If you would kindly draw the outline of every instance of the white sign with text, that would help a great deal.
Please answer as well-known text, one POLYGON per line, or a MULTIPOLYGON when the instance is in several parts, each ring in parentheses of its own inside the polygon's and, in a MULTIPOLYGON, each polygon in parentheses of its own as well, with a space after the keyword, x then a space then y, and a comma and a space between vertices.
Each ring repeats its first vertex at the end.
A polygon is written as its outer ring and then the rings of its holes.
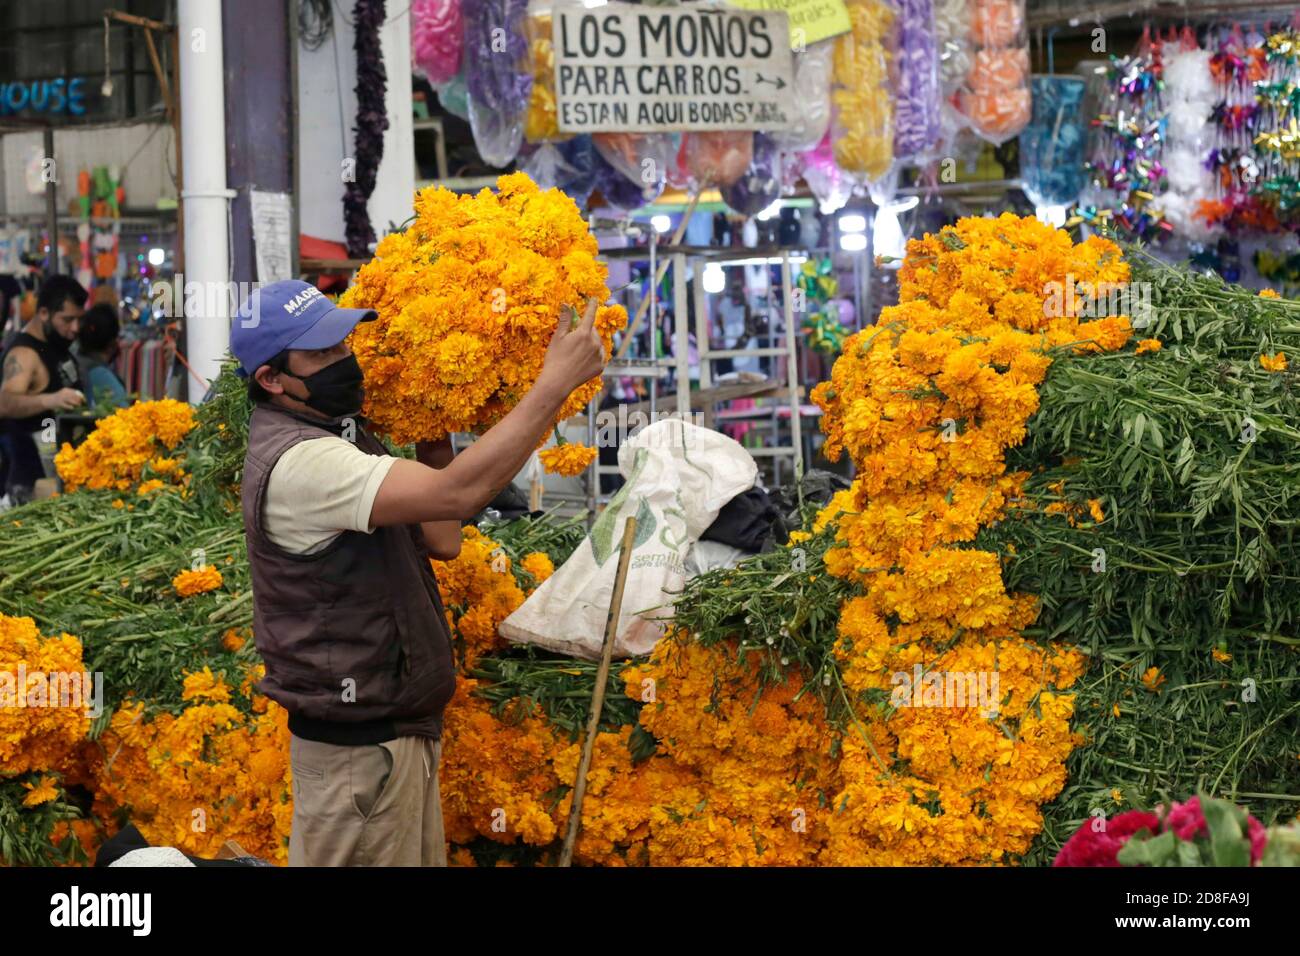
POLYGON ((779 130, 789 127, 793 111, 792 84, 793 67, 787 14, 781 11, 754 11, 702 5, 680 8, 650 7, 613 2, 594 9, 556 9, 552 22, 559 129, 568 133, 748 130, 779 130))

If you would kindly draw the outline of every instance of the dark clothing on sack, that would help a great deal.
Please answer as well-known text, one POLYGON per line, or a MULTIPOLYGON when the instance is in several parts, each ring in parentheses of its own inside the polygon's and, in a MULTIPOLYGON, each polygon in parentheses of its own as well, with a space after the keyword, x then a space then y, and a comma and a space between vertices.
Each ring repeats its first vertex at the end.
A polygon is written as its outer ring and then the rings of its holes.
POLYGON ((524 494, 512 483, 501 490, 484 509, 477 514, 469 523, 475 525, 486 518, 493 517, 506 521, 510 521, 527 515, 538 516, 542 512, 532 512, 524 494))
MULTIPOLYGON (((450 633, 420 525, 379 527, 369 534, 346 530, 321 551, 299 555, 281 549, 266 536, 262 524, 263 505, 270 473, 282 454, 299 442, 343 433, 341 423, 316 421, 263 403, 252 412, 242 488, 243 513, 254 597, 254 638, 267 670, 257 690, 286 707, 291 733, 306 740, 345 746, 383 743, 406 735, 440 739, 443 711, 454 691, 456 677, 450 633)), ((388 455, 388 450, 357 420, 354 444, 369 455, 388 455)))
POLYGON ((846 478, 824 470, 814 470, 804 475, 798 486, 782 487, 770 493, 760 488, 752 488, 740 494, 723 506, 714 522, 700 535, 701 540, 711 540, 754 553, 771 550, 788 542, 789 531, 802 527, 803 520, 799 507, 799 493, 802 489, 804 505, 824 506, 837 491, 849 487, 850 483, 846 478))
MULTIPOLYGON (((760 488, 751 488, 732 499, 721 508, 715 520, 700 536, 701 540, 714 541, 754 553, 763 550, 764 546, 774 535, 774 524, 781 516, 781 512, 771 501, 768 492, 760 488)), ((780 536, 784 541, 785 535, 783 530, 780 536)))
MULTIPOLYGON (((45 427, 46 420, 52 418, 52 413, 45 412, 18 419, 5 419, 2 423, 7 464, 4 490, 16 499, 25 499, 37 480, 47 477, 32 433, 45 427)), ((13 337, 0 360, 0 369, 14 347, 26 347, 35 352, 47 371, 48 383, 40 394, 51 394, 68 387, 81 389, 80 373, 74 356, 69 351, 59 352, 48 343, 26 332, 20 332, 13 337)))
MULTIPOLYGON (((128 854, 151 846, 134 824, 129 823, 98 847, 93 866, 97 868, 108 867, 128 854)), ((197 867, 268 866, 274 865, 254 856, 238 857, 231 859, 211 860, 187 854, 182 854, 197 867)))
POLYGON ((849 487, 851 483, 846 477, 825 470, 815 469, 806 473, 797 486, 787 486, 775 490, 772 495, 773 502, 786 518, 791 528, 799 528, 802 522, 799 513, 799 494, 801 490, 805 506, 810 504, 819 508, 829 503, 834 494, 849 487))

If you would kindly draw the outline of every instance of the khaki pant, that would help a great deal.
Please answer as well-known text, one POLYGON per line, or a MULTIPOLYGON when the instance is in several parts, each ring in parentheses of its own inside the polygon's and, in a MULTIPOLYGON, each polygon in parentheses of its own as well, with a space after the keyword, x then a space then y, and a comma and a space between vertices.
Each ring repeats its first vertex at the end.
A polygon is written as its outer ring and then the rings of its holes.
POLYGON ((441 741, 407 735, 378 745, 340 746, 291 737, 291 764, 294 805, 289 852, 289 866, 447 866, 438 780, 441 741))

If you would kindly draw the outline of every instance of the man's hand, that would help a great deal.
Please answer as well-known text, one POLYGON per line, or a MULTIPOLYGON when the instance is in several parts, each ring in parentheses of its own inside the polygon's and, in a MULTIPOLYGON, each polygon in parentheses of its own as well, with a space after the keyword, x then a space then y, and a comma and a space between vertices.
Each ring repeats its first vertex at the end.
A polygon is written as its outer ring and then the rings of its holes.
MULTIPOLYGON (((459 521, 472 517, 512 480, 547 433, 571 391, 601 373, 607 359, 601 339, 594 329, 598 301, 590 298, 583 320, 573 328, 568 317, 562 317, 550 344, 536 383, 506 416, 442 468, 400 459, 393 463, 373 502, 370 520, 372 526, 419 523, 425 527, 425 538, 437 556, 453 556, 459 548, 459 521), (430 539, 429 524, 447 521, 446 527, 430 539), (453 529, 457 540, 450 540, 453 529)), ((437 457, 434 446, 421 444, 416 451, 422 463, 437 457)))
POLYGON ((83 393, 76 389, 70 388, 64 388, 45 397, 46 404, 49 411, 60 412, 68 411, 84 404, 85 400, 83 393))
POLYGON ((567 316, 562 315, 548 348, 537 384, 542 387, 555 387, 565 396, 601 372, 607 361, 603 343, 593 327, 599 303, 595 298, 589 298, 583 319, 573 328, 567 316))

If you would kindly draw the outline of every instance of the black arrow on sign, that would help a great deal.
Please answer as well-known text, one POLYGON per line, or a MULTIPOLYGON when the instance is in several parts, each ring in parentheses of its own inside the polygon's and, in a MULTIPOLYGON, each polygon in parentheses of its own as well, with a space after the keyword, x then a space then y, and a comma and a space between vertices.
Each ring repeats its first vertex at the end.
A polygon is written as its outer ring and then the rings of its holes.
POLYGON ((755 84, 770 83, 775 86, 778 90, 783 88, 786 85, 783 78, 779 77, 772 79, 765 78, 760 74, 756 74, 756 79, 755 84))

